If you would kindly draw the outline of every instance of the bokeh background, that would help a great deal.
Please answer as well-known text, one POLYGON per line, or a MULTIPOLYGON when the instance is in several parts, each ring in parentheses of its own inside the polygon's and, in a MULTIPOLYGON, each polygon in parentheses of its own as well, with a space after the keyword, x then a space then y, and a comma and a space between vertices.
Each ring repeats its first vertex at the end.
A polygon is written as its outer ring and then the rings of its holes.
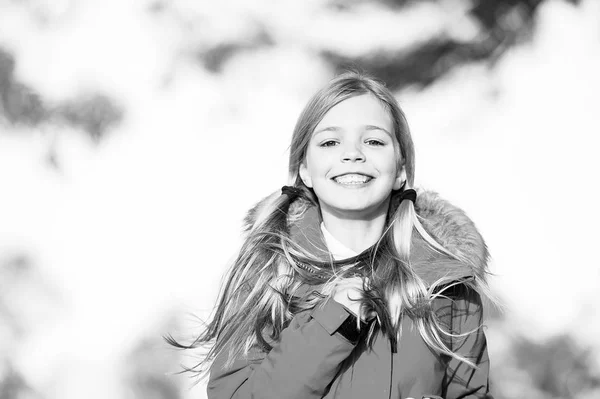
POLYGON ((437 192, 468 212, 483 234, 492 252, 492 288, 505 304, 505 312, 488 312, 488 335, 493 387, 497 399, 600 398, 600 297, 600 270, 597 252, 600 97, 600 1, 547 0, 303 0, 211 1, 171 0, 0 0, 0 399, 154 398, 159 399, 205 398, 205 384, 175 373, 195 358, 167 347, 160 336, 169 333, 182 340, 193 336, 212 308, 222 275, 237 246, 243 213, 254 203, 287 182, 287 148, 297 116, 312 93, 339 72, 355 65, 385 80, 405 109, 417 149, 417 185, 437 192))

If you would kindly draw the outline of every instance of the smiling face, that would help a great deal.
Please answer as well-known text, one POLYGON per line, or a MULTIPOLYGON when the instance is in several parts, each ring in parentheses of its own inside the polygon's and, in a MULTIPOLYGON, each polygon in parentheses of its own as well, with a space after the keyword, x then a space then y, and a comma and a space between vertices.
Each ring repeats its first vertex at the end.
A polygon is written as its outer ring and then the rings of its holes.
POLYGON ((307 147, 305 160, 300 166, 300 175, 305 185, 313 189, 318 199, 322 212, 333 214, 338 217, 367 220, 387 212, 392 189, 400 189, 404 179, 403 170, 399 168, 400 149, 394 134, 394 124, 388 112, 377 98, 369 94, 365 94, 344 100, 329 110, 314 130, 307 147))

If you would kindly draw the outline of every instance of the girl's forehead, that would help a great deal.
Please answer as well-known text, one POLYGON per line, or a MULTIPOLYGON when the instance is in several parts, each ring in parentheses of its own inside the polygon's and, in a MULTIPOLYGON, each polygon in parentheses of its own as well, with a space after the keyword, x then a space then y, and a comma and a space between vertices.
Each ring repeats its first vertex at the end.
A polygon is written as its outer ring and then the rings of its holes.
POLYGON ((324 116, 315 128, 313 133, 318 131, 322 128, 335 127, 339 128, 359 126, 375 126, 383 129, 390 133, 393 133, 393 121, 387 107, 378 99, 370 94, 362 94, 362 95, 351 97, 342 101, 331 108, 324 116))

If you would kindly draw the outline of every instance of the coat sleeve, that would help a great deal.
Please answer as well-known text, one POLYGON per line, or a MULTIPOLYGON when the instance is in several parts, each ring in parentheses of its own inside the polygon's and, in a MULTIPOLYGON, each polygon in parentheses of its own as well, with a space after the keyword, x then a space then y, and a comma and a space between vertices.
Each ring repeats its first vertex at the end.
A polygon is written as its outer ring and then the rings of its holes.
POLYGON ((475 291, 462 285, 457 287, 453 300, 450 306, 452 329, 453 333, 463 334, 468 333, 466 336, 453 338, 451 346, 453 351, 465 357, 474 363, 478 368, 472 367, 453 358, 449 362, 447 366, 444 387, 446 399, 460 399, 464 398, 473 399, 494 399, 489 391, 489 362, 486 339, 483 329, 483 310, 480 295, 475 291))
POLYGON ((321 398, 325 395, 331 383, 339 371, 340 365, 350 354, 355 346, 336 331, 350 315, 341 304, 329 298, 322 306, 317 306, 313 311, 297 314, 282 332, 279 341, 274 344, 272 350, 268 353, 261 352, 253 354, 250 359, 243 358, 235 359, 231 368, 224 368, 228 353, 222 353, 217 356, 211 367, 207 389, 208 399, 265 399, 269 398, 286 399, 300 398, 304 399, 321 398))

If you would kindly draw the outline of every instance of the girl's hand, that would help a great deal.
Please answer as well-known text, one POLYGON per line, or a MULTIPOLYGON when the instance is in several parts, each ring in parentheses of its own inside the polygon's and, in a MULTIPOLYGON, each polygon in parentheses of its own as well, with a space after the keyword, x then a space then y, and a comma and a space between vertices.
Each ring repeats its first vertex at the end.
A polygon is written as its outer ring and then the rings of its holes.
POLYGON ((340 280, 334 289, 332 297, 335 301, 341 304, 351 311, 355 316, 359 317, 362 321, 367 322, 376 317, 376 313, 374 311, 366 312, 365 309, 361 309, 363 286, 363 280, 368 287, 368 279, 361 277, 353 277, 340 280))

